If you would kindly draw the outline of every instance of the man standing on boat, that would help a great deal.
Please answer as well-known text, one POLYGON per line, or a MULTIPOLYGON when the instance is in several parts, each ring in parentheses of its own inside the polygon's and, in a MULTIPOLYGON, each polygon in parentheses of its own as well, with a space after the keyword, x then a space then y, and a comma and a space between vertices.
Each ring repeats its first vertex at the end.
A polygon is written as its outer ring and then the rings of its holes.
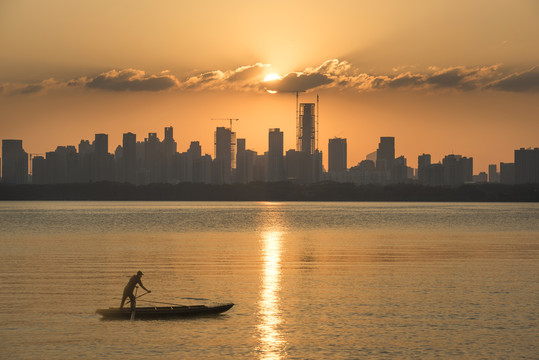
POLYGON ((141 287, 149 293, 151 293, 151 291, 144 287, 141 281, 141 278, 143 274, 142 271, 138 271, 137 274, 132 276, 125 287, 123 293, 120 309, 122 309, 125 301, 129 296, 129 300, 130 298, 131 311, 134 311, 136 306, 136 300, 133 292, 138 283, 141 287))

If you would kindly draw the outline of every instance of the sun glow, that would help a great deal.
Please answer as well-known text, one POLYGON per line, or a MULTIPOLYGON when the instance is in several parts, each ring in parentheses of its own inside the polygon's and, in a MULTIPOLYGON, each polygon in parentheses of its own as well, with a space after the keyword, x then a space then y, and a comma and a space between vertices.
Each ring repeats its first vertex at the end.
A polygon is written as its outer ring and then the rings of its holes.
POLYGON ((274 73, 273 73, 266 75, 264 79, 264 82, 272 81, 276 80, 280 80, 281 78, 278 74, 274 73))

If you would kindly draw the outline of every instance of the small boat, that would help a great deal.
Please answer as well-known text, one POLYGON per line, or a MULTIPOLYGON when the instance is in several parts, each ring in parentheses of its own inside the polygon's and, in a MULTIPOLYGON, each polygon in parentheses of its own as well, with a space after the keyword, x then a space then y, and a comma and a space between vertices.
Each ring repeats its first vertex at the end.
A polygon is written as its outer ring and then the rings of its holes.
MULTIPOLYGON (((152 306, 148 307, 137 307, 135 310, 135 317, 138 319, 152 319, 175 318, 198 316, 217 314, 225 312, 234 306, 233 302, 224 304, 218 304, 210 306, 202 305, 198 305, 182 306, 178 305, 172 306, 162 306, 156 307, 152 306)), ((105 319, 131 319, 132 314, 131 309, 128 307, 122 309, 118 308, 98 309, 95 312, 99 314, 105 319)))

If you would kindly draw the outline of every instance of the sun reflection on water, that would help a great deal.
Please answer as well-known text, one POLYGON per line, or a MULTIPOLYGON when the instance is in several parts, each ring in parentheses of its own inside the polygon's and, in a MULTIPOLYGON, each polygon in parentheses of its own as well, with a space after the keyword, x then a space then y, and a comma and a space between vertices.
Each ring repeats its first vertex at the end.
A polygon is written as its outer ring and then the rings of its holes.
POLYGON ((279 306, 280 299, 279 295, 281 275, 281 242, 282 232, 277 230, 266 230, 262 235, 263 266, 262 281, 262 288, 259 303, 259 317, 258 328, 261 345, 261 359, 278 359, 282 358, 285 346, 285 342, 278 328, 281 321, 281 316, 279 306))

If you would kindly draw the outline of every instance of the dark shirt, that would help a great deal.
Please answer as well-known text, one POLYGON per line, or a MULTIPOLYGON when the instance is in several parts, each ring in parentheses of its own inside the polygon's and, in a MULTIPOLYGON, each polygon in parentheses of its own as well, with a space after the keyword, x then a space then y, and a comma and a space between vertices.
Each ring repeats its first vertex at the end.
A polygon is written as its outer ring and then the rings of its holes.
POLYGON ((133 275, 128 282, 124 289, 124 292, 127 293, 132 294, 137 284, 140 284, 141 287, 143 287, 141 280, 141 278, 137 275, 133 275))

